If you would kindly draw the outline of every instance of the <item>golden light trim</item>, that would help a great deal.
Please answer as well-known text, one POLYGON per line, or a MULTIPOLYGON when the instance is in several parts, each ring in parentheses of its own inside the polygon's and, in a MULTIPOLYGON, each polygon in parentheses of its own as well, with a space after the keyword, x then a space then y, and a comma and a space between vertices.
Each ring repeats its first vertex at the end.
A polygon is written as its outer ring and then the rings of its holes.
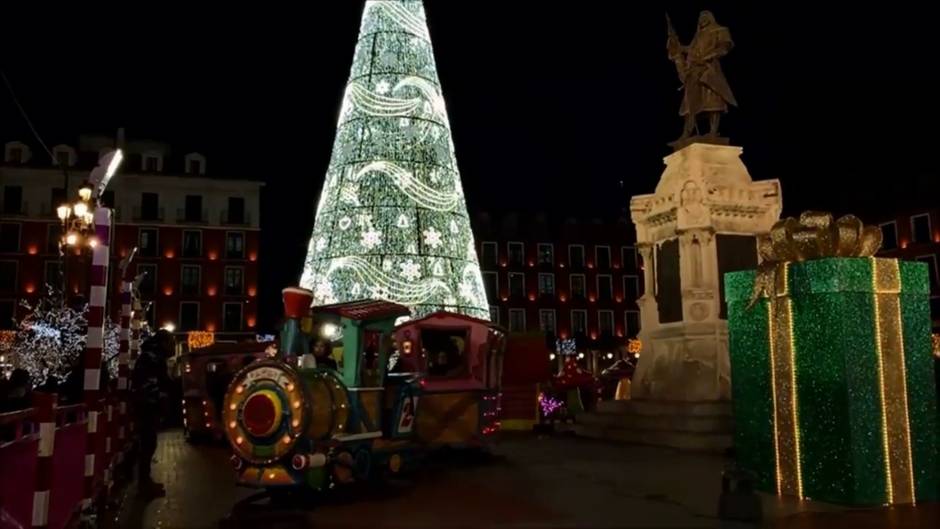
POLYGON ((768 301, 771 362, 771 382, 773 390, 774 434, 775 459, 778 494, 795 496, 804 499, 802 478, 799 421, 797 393, 796 360, 796 346, 794 334, 792 301, 789 297, 789 263, 782 263, 774 279, 776 283, 773 296, 768 301))
POLYGON ((874 294, 875 330, 876 352, 878 359, 878 378, 882 412, 881 422, 888 503, 914 503, 916 496, 913 467, 909 413, 907 396, 905 355, 903 339, 903 326, 899 296, 901 288, 899 261, 872 258, 872 283, 874 294), (889 394, 893 397, 890 401, 886 398, 889 394))
POLYGON ((769 337, 771 388, 772 392, 773 420, 775 466, 776 489, 778 495, 782 495, 781 471, 780 458, 779 434, 777 416, 777 396, 775 360, 775 346, 772 302, 768 301, 766 305, 768 316, 768 331, 769 337))
POLYGON ((876 354, 878 361, 878 382, 881 407, 881 422, 882 440, 884 456, 884 464, 886 476, 886 490, 889 504, 894 504, 894 495, 890 461, 888 456, 889 450, 889 445, 885 389, 884 384, 884 365, 882 347, 882 338, 880 328, 878 324, 880 313, 880 305, 877 292, 877 265, 876 261, 872 260, 872 285, 875 290, 873 297, 874 301, 875 323, 875 338, 876 354))
MULTIPOLYGON (((790 381, 792 394, 791 409, 795 440, 794 448, 796 461, 795 463, 798 494, 798 498, 804 498, 802 477, 801 438, 799 424, 798 399, 796 372, 796 351, 793 320, 792 301, 788 296, 785 301, 789 324, 788 332, 790 349, 791 377, 790 381)), ((785 277, 788 276, 789 266, 785 266, 785 277)))

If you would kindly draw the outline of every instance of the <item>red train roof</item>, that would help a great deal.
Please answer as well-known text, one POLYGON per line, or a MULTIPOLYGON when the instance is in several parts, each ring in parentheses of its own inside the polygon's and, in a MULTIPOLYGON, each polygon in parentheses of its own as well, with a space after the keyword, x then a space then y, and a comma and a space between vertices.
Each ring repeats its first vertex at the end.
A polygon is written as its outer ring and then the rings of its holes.
POLYGON ((393 302, 378 300, 361 300, 352 302, 312 307, 313 313, 328 313, 338 315, 342 317, 359 321, 368 320, 374 320, 404 316, 410 314, 410 310, 404 306, 393 302))
POLYGON ((499 326, 489 321, 488 321, 463 314, 444 311, 438 311, 422 318, 405 322, 398 326, 398 329, 430 320, 448 317, 451 317, 467 321, 473 323, 485 325, 502 331, 503 329, 499 326))

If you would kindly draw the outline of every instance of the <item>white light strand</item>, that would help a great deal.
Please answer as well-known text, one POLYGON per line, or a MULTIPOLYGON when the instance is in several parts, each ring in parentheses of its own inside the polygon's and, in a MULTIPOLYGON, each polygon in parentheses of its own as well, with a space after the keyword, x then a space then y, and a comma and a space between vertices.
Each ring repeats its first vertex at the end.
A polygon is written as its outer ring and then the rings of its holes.
POLYGON ((413 305, 425 303, 438 291, 451 292, 450 288, 442 280, 432 277, 416 282, 401 280, 369 263, 366 259, 356 256, 351 256, 332 260, 326 274, 326 278, 330 278, 338 270, 350 270, 357 280, 368 285, 375 285, 385 290, 387 294, 386 299, 407 305, 413 305))
POLYGON ((388 176, 394 185, 420 206, 437 211, 450 212, 460 203, 460 195, 453 191, 447 192, 437 190, 425 184, 415 177, 412 172, 405 169, 392 162, 386 161, 377 161, 367 164, 354 174, 353 179, 357 182, 364 176, 376 173, 388 176))

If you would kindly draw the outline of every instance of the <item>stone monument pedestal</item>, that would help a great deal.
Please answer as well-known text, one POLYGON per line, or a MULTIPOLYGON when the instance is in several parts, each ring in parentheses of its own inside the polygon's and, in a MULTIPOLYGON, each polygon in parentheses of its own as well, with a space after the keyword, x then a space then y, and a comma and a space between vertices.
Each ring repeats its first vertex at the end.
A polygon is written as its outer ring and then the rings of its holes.
MULTIPOLYGON (((717 144, 692 143, 665 157, 665 169, 654 193, 631 198, 631 215, 637 231, 637 245, 643 261, 645 292, 639 300, 642 351, 632 384, 633 404, 603 410, 606 431, 634 429, 650 421, 636 410, 657 410, 667 416, 636 437, 647 443, 689 448, 720 449, 731 444, 730 400, 731 388, 728 335, 723 292, 723 273, 757 267, 757 235, 767 233, 779 217, 783 205, 778 180, 753 181, 741 159, 741 147, 717 144)), ((591 424, 595 417, 585 417, 585 424, 591 424)))
POLYGON ((633 399, 695 402, 729 400, 731 383, 726 318, 723 295, 723 274, 730 271, 755 268, 758 262, 756 235, 768 232, 778 219, 782 208, 781 190, 778 180, 753 181, 741 159, 742 148, 735 146, 693 143, 664 158, 666 167, 653 194, 632 197, 631 214, 637 230, 637 241, 643 260, 647 288, 640 300, 642 353, 633 382, 633 399))

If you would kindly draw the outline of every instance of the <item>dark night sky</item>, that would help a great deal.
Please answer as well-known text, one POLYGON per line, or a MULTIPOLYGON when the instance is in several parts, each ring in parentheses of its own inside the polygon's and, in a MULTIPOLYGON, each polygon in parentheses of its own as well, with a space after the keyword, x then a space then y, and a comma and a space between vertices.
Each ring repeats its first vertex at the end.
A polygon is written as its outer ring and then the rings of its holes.
MULTIPOLYGON (((820 7, 826 2, 671 2, 637 7, 637 2, 599 0, 578 2, 426 0, 428 18, 470 210, 513 208, 616 212, 632 194, 652 192, 669 142, 680 133, 678 79, 665 54, 664 11, 669 11, 684 42, 690 38, 699 9, 713 9, 719 22, 730 28, 737 47, 722 63, 741 107, 727 118, 722 130, 745 149, 745 160, 754 178, 781 178, 787 214, 808 208, 862 212, 897 208, 916 197, 933 202, 940 162, 935 154, 939 124, 936 33, 938 8, 898 2, 871 7, 820 7), (869 177, 880 182, 863 188, 869 177)), ((111 132, 123 125, 130 137, 149 137, 207 153, 209 173, 267 181, 263 203, 262 287, 268 305, 275 304, 281 287, 297 281, 318 191, 328 162, 338 109, 358 31, 361 1, 320 0, 300 11, 297 4, 255 6, 242 10, 228 3, 224 12, 171 8, 125 13, 117 26, 92 13, 7 18, 0 63, 47 143, 73 142, 78 132, 111 132)), ((5 91, 0 91, 0 138, 34 142, 5 91)))

